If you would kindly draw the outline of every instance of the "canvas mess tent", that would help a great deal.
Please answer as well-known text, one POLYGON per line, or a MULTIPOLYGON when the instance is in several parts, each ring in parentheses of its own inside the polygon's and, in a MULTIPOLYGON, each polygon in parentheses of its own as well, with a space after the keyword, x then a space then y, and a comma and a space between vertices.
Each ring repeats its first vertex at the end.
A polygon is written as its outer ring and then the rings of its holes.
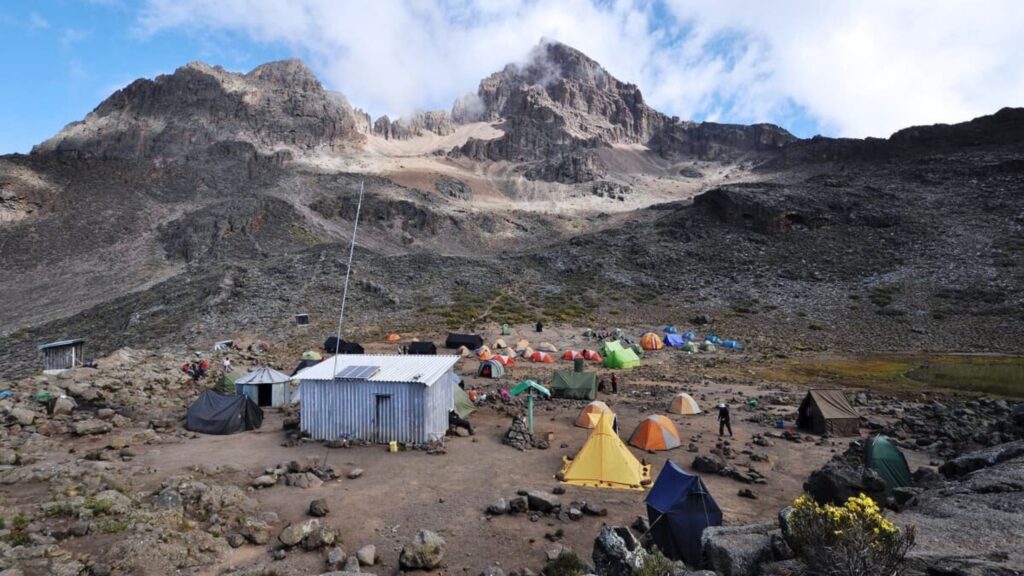
POLYGON ((665 346, 672 347, 682 347, 686 345, 687 341, 682 335, 675 333, 665 334, 664 342, 665 346))
POLYGON ((835 436, 859 436, 860 416, 849 403, 841 390, 831 389, 809 390, 800 406, 797 419, 798 428, 818 434, 829 434, 835 436))
POLYGON ((269 367, 261 367, 236 379, 234 383, 235 387, 235 394, 244 395, 261 407, 277 407, 287 404, 290 400, 290 385, 291 377, 269 367))
POLYGON ((594 400, 589 403, 581 412, 575 421, 575 425, 579 427, 591 429, 595 427, 603 414, 611 414, 614 419, 614 414, 604 401, 594 400))
POLYGON ((579 372, 564 370, 555 370, 549 387, 553 398, 588 400, 595 400, 597 393, 597 377, 595 373, 589 372, 579 372))
POLYGON ((437 355, 437 347, 433 342, 427 341, 417 341, 409 343, 406 351, 410 355, 437 355))
POLYGON ((685 415, 693 415, 701 413, 701 409, 692 396, 682 391, 674 396, 670 404, 668 411, 671 413, 685 415))
POLYGON ((611 368, 626 369, 633 368, 640 365, 640 357, 630 348, 624 348, 619 340, 603 343, 600 351, 605 368, 611 368))
POLYGON ((641 491, 650 483, 650 466, 642 464, 630 451, 614 431, 612 425, 615 416, 609 412, 602 415, 586 442, 573 459, 563 458, 563 466, 557 477, 561 482, 579 486, 641 491))
POLYGON ((884 435, 877 435, 866 440, 864 447, 865 451, 864 458, 866 466, 875 471, 886 481, 886 494, 890 496, 895 488, 912 486, 913 478, 903 452, 884 435))
POLYGON ((649 533, 655 546, 669 559, 683 561, 692 566, 699 566, 701 562, 701 537, 705 527, 722 525, 722 512, 699 476, 687 474, 671 460, 666 462, 646 499, 647 511, 650 528, 649 533))
POLYGON ((325 341, 323 347, 325 351, 334 354, 364 354, 365 352, 362 346, 357 343, 343 340, 339 340, 337 336, 329 336, 325 341))
POLYGON ((261 426, 263 417, 262 411, 248 396, 238 395, 223 395, 211 390, 204 390, 196 400, 188 408, 186 416, 186 430, 199 433, 222 435, 257 429, 261 426))
POLYGON ((637 427, 630 438, 629 444, 643 450, 654 451, 669 450, 680 446, 680 438, 677 428, 670 419, 662 415, 651 415, 644 419, 637 427))
POLYGON ((475 350, 482 347, 484 344, 483 338, 481 336, 473 334, 468 334, 448 333, 445 343, 445 347, 451 349, 457 349, 461 346, 465 346, 471 350, 475 350))
POLYGON ((664 344, 661 338, 655 332, 648 332, 640 337, 640 346, 645 350, 659 350, 663 348, 664 344))
POLYGON ((500 363, 493 359, 489 359, 480 363, 477 373, 477 376, 491 378, 500 378, 504 376, 505 372, 505 367, 500 363))

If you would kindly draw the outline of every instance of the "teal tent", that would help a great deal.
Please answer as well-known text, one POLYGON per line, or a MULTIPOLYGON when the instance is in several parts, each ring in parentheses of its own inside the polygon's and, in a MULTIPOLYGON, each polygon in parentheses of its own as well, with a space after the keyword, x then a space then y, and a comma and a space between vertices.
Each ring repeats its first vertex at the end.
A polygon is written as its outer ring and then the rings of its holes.
POLYGON ((865 463, 867 467, 877 472, 886 482, 886 494, 891 495, 894 488, 911 486, 913 481, 911 473, 905 457, 901 451, 886 436, 878 435, 865 440, 865 463))

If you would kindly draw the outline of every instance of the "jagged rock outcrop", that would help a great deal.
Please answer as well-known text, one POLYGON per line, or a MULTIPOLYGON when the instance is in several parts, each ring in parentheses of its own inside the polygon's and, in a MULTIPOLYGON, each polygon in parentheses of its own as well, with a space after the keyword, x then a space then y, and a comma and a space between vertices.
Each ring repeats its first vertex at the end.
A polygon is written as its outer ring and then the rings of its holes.
POLYGON ((280 147, 340 149, 361 139, 360 126, 366 121, 339 94, 327 92, 309 68, 297 59, 263 64, 246 74, 231 73, 220 67, 194 62, 154 79, 140 79, 111 95, 82 121, 71 123, 55 136, 33 148, 33 154, 55 152, 79 157, 178 158, 220 142, 236 141, 247 142, 266 152, 280 147))
POLYGON ((379 118, 373 123, 373 133, 384 138, 404 140, 423 135, 428 132, 443 136, 453 133, 456 127, 451 115, 445 111, 430 111, 426 112, 419 112, 408 119, 401 118, 392 120, 386 115, 379 118))
POLYGON ((485 141, 473 139, 451 153, 476 159, 532 163, 525 172, 527 178, 570 183, 594 181, 606 172, 600 161, 589 149, 616 144, 645 144, 665 158, 673 159, 682 156, 716 159, 747 153, 775 151, 795 138, 783 129, 767 124, 747 126, 684 122, 666 116, 646 104, 638 87, 615 78, 594 61, 575 49, 557 42, 543 41, 531 53, 525 65, 510 64, 482 81, 476 95, 463 97, 453 105, 452 117, 459 122, 504 120, 505 136, 485 141))

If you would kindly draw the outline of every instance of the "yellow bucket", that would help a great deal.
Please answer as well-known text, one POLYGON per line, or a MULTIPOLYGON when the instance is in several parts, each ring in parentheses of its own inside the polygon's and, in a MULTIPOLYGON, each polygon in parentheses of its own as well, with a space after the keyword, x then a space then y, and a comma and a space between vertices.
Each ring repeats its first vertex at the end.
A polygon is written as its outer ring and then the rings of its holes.
POLYGON ((393 453, 397 453, 398 451, 398 445, 397 441, 390 441, 389 444, 389 452, 393 453))

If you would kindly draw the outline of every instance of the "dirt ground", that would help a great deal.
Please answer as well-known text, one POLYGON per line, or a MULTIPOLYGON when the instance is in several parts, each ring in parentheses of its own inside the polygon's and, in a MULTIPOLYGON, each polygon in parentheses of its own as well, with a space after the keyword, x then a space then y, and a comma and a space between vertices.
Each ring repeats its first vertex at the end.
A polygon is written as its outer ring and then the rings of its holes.
MULTIPOLYGON (((520 489, 552 490, 563 456, 573 456, 588 438, 589 431, 572 425, 583 402, 551 401, 537 403, 537 433, 552 433, 551 449, 522 451, 501 444, 511 418, 498 407, 485 404, 470 417, 477 433, 471 437, 449 437, 445 455, 430 455, 419 450, 392 454, 379 446, 330 449, 312 441, 296 447, 283 447, 282 415, 270 410, 261 430, 232 436, 203 436, 177 443, 149 447, 135 462, 152 470, 137 480, 157 486, 163 478, 198 467, 223 469, 223 476, 243 484, 269 467, 301 457, 314 457, 346 469, 358 467, 365 471, 361 478, 333 481, 311 490, 281 485, 253 492, 265 510, 273 510, 281 517, 275 532, 291 522, 304 521, 309 500, 325 497, 332 511, 326 520, 339 529, 346 549, 351 552, 366 544, 376 544, 381 563, 374 571, 385 574, 397 569, 399 548, 422 528, 438 531, 450 544, 445 573, 477 573, 496 561, 507 569, 542 567, 546 551, 555 545, 544 536, 563 529, 561 542, 589 559, 594 537, 602 524, 629 524, 644 511, 645 493, 566 486, 563 502, 588 501, 608 508, 608 517, 584 517, 580 522, 562 522, 546 516, 534 523, 525 515, 487 518, 483 510, 499 497, 511 498, 520 489)), ((772 431, 769 427, 747 421, 746 399, 767 394, 763 386, 709 383, 696 385, 641 381, 625 373, 618 394, 598 395, 616 412, 624 442, 643 417, 655 413, 663 413, 674 390, 687 390, 708 410, 721 400, 731 403, 735 437, 727 439, 738 456, 730 462, 743 468, 750 458, 742 451, 754 449, 769 456, 769 462, 755 462, 751 465, 769 478, 766 484, 749 486, 714 474, 703 477, 723 512, 726 525, 768 520, 801 493, 807 474, 844 448, 849 439, 834 439, 823 445, 772 439, 769 448, 750 444, 754 434, 772 431), (757 501, 738 497, 737 491, 751 486, 759 496, 757 501)), ((683 446, 670 451, 657 453, 631 452, 651 463, 654 478, 669 458, 691 473, 694 454, 686 448, 691 441, 706 455, 720 442, 714 412, 694 416, 669 415, 678 427, 683 446)), ((223 564, 209 567, 208 574, 216 574, 229 566, 270 559, 267 548, 247 546, 232 551, 223 564)), ((322 554, 293 552, 285 562, 290 569, 316 571, 324 567, 322 554)), ((468 386, 493 386, 493 382, 466 376, 468 386)), ((474 372, 475 360, 462 361, 461 372, 474 372)), ((514 380, 537 367, 520 365, 514 380)), ((924 455, 908 454, 912 465, 923 463, 924 455)), ((779 414, 795 410, 796 405, 775 407, 779 414)), ((648 362, 659 355, 679 354, 671 350, 648 357, 648 362)))

